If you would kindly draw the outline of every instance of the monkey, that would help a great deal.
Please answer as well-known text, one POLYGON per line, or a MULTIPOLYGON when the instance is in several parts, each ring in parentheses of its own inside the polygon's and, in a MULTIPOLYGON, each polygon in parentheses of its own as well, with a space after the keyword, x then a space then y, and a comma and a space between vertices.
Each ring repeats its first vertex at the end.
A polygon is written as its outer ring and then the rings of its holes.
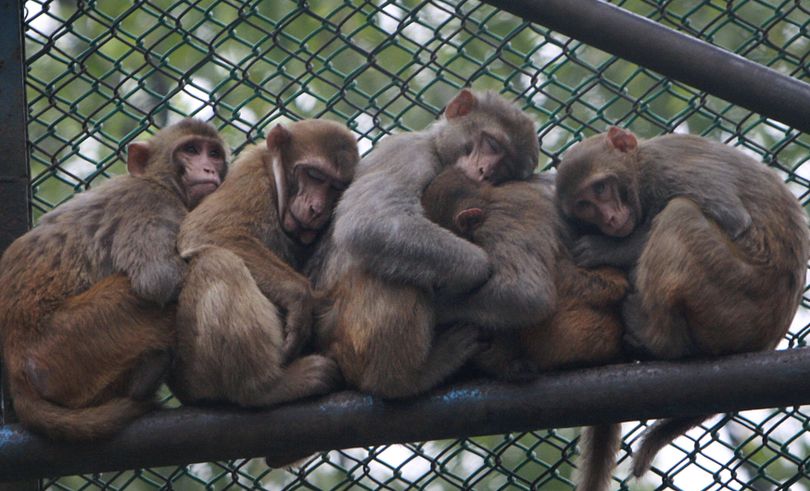
MULTIPOLYGON (((314 287, 327 292, 332 305, 319 313, 316 337, 318 348, 336 360, 349 386, 386 399, 409 397, 432 389, 461 367, 481 346, 478 327, 458 323, 436 333, 433 303, 437 295, 453 296, 483 285, 492 274, 490 261, 483 249, 427 220, 420 202, 422 191, 443 169, 455 166, 474 180, 500 183, 512 179, 528 179, 540 154, 533 121, 517 107, 494 93, 476 93, 464 88, 448 103, 442 117, 425 130, 386 137, 361 160, 355 180, 338 203, 331 234, 306 269, 314 287)), ((551 300, 541 286, 540 291, 527 291, 512 300, 522 311, 540 310, 551 300)))
POLYGON ((127 175, 115 177, 97 187, 80 193, 41 218, 39 225, 13 242, 0 259, 0 324, 3 353, 13 403, 22 425, 57 440, 82 441, 109 437, 154 406, 152 399, 168 368, 173 337, 174 307, 186 268, 176 249, 176 237, 183 217, 219 186, 227 172, 227 150, 215 127, 199 120, 187 118, 156 133, 150 140, 129 143, 127 154, 127 175))
POLYGON ((263 143, 241 151, 221 189, 188 215, 179 230, 178 253, 189 262, 189 270, 178 301, 176 358, 167 384, 183 404, 231 403, 246 407, 264 407, 329 392, 338 386, 341 377, 334 361, 317 353, 295 358, 312 331, 313 311, 319 300, 306 277, 298 272, 331 220, 335 204, 352 179, 359 156, 354 136, 343 125, 325 120, 307 120, 272 127, 263 143))
MULTIPOLYGON (((579 264, 620 266, 630 271, 631 291, 621 306, 626 345, 642 358, 677 359, 773 349, 787 331, 801 299, 808 254, 808 235, 806 219, 801 207, 776 173, 732 147, 696 136, 671 134, 641 141, 631 132, 612 126, 607 132, 585 139, 567 151, 557 169, 557 201, 564 215, 585 233, 574 248, 579 264)), ((661 420, 649 428, 633 463, 633 474, 638 477, 647 471, 657 451, 683 432, 703 421, 705 417, 661 420)))
POLYGON ((616 268, 604 267, 593 271, 575 266, 568 248, 568 231, 555 206, 553 184, 546 176, 537 176, 528 181, 515 181, 496 186, 466 178, 457 168, 449 168, 433 180, 423 193, 422 202, 428 218, 483 248, 493 261, 493 277, 478 290, 460 299, 451 299, 436 306, 438 323, 469 322, 493 332, 491 346, 473 358, 473 363, 485 373, 507 379, 528 377, 536 372, 566 367, 602 364, 621 359, 621 326, 618 307, 628 288, 626 276, 616 268), (525 291, 540 291, 551 301, 535 311, 520 311, 525 306, 512 302, 525 291))

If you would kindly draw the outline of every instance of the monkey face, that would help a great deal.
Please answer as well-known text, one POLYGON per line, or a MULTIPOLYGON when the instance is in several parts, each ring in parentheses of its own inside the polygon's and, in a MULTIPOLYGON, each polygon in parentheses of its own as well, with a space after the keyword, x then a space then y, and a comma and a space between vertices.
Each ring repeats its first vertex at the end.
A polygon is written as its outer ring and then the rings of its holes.
POLYGON ((320 161, 310 161, 297 164, 294 168, 289 201, 283 217, 283 226, 286 233, 296 238, 302 243, 307 245, 313 242, 323 228, 328 224, 337 201, 348 185, 328 162, 320 161))
POLYGON ((190 136, 177 143, 173 158, 181 170, 181 183, 186 195, 189 208, 193 208, 205 197, 217 189, 222 181, 226 167, 225 152, 220 141, 198 136, 190 136))
POLYGON ((509 177, 510 169, 507 163, 509 143, 505 136, 494 132, 482 131, 468 142, 465 149, 465 154, 458 159, 457 166, 462 169, 467 177, 477 182, 485 181, 496 184, 505 180, 509 177))
POLYGON ((624 199, 616 176, 610 175, 597 175, 583 183, 576 192, 570 212, 578 220, 597 226, 603 234, 615 237, 626 237, 635 229, 637 218, 633 209, 624 199))

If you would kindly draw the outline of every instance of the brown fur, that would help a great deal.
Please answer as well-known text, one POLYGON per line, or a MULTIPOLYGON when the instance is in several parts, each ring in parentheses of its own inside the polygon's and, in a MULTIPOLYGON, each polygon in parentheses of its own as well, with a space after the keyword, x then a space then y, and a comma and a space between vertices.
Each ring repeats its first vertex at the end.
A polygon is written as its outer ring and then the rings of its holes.
MULTIPOLYGON (((447 105, 444 117, 423 131, 388 137, 362 160, 359 175, 338 205, 333 234, 309 266, 315 285, 329 292, 334 304, 326 310, 318 325, 319 343, 322 349, 336 360, 349 384, 363 391, 386 398, 408 397, 430 390, 457 370, 481 347, 478 328, 461 323, 436 333, 433 299, 436 292, 442 295, 467 292, 485 282, 491 269, 484 251, 426 219, 419 200, 424 188, 442 169, 454 166, 482 180, 497 182, 530 176, 539 152, 533 123, 522 111, 494 93, 475 93, 464 89, 447 105)), ((543 294, 529 301, 546 302, 543 294)))
POLYGON ((221 174, 225 174, 223 144, 214 128, 197 120, 187 120, 158 132, 148 143, 140 143, 140 175, 119 176, 92 190, 84 192, 44 216, 38 226, 11 244, 0 261, 0 325, 2 329, 3 355, 15 408, 22 424, 57 439, 80 440, 107 437, 153 406, 150 400, 168 367, 174 320, 172 303, 175 299, 186 267, 175 250, 176 233, 189 205, 189 191, 183 183, 176 142, 192 137, 212 143, 222 151, 221 174))
MULTIPOLYGON (((695 136, 669 135, 639 142, 628 132, 614 127, 606 134, 594 136, 575 146, 565 155, 558 172, 558 198, 561 208, 573 219, 580 186, 592 176, 612 175, 614 191, 636 216, 635 230, 627 237, 615 239, 587 235, 580 240, 580 253, 590 264, 628 264, 633 270, 635 292, 624 301, 623 314, 629 345, 647 357, 670 359, 701 355, 719 355, 774 348, 787 331, 801 299, 808 256, 808 235, 806 217, 796 199, 773 171, 733 148, 695 136)), ((656 452, 680 432, 698 423, 699 419, 663 421, 649 430, 634 464, 634 473, 639 476, 648 468, 656 452)))
MULTIPOLYGON (((489 282, 469 299, 457 300, 438 308, 456 311, 450 316, 465 319, 494 332, 493 346, 474 358, 476 364, 486 372, 505 378, 527 375, 519 372, 527 367, 544 370, 576 365, 593 365, 617 360, 621 354, 621 327, 617 306, 626 293, 628 284, 624 274, 613 268, 601 268, 591 271, 575 266, 564 243, 567 233, 554 205, 551 187, 538 178, 535 182, 511 182, 495 187, 465 179, 451 168, 436 178, 426 190, 423 199, 427 215, 441 225, 481 246, 493 259, 495 272, 489 282), (541 282, 552 290, 555 301, 522 315, 512 300, 536 289, 530 282, 541 282), (457 216, 470 208, 483 210, 482 220, 470 230, 461 229, 457 216), (482 305, 487 315, 480 315, 477 309, 482 305)), ((439 317, 447 318, 447 312, 440 312, 439 317)))
MULTIPOLYGON (((178 240, 180 255, 190 260, 188 276, 179 300, 177 331, 177 358, 170 375, 170 387, 182 402, 227 401, 246 406, 266 406, 332 390, 340 379, 334 361, 319 355, 309 355, 289 363, 310 333, 313 309, 317 303, 307 279, 296 271, 310 252, 310 245, 301 243, 296 233, 287 233, 283 225, 285 212, 279 209, 277 189, 286 189, 288 193, 281 202, 285 209, 295 209, 297 199, 307 199, 297 167, 300 163, 317 165, 319 171, 344 184, 352 178, 358 156, 355 140, 345 127, 329 121, 308 120, 273 129, 268 135, 268 143, 246 149, 236 161, 230 174, 219 190, 191 213, 183 223, 178 240), (282 176, 273 171, 273 161, 280 157, 283 168, 282 176), (276 179, 285 179, 284 185, 279 188, 276 179)), ((325 227, 331 214, 332 201, 328 206, 326 221, 318 225, 325 227)))

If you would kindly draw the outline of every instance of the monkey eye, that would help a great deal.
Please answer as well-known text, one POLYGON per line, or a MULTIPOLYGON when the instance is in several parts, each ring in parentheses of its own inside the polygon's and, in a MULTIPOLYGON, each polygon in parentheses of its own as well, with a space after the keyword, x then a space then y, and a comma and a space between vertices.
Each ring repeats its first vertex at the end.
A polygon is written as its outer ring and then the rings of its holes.
POLYGON ((307 168, 306 170, 306 174, 312 179, 318 182, 322 182, 326 180, 326 175, 322 173, 316 169, 312 168, 307 168))
POLYGON ((336 191, 341 192, 345 191, 347 187, 348 187, 346 183, 338 181, 333 181, 331 185, 332 189, 336 191))
POLYGON ((222 156, 222 152, 218 149, 214 149, 210 151, 209 152, 209 157, 215 158, 219 158, 222 156))
POLYGON ((470 155, 472 153, 473 149, 473 143, 471 142, 467 142, 464 147, 464 151, 466 155, 470 155))
POLYGON ((597 196, 601 196, 606 190, 606 185, 605 181, 599 181, 593 184, 593 191, 597 196))
POLYGON ((183 151, 187 153, 193 154, 197 154, 198 153, 197 146, 193 143, 188 143, 183 147, 183 151))
POLYGON ((488 135, 484 135, 483 142, 484 140, 484 147, 487 153, 492 153, 494 154, 501 153, 501 145, 497 140, 492 137, 488 135))

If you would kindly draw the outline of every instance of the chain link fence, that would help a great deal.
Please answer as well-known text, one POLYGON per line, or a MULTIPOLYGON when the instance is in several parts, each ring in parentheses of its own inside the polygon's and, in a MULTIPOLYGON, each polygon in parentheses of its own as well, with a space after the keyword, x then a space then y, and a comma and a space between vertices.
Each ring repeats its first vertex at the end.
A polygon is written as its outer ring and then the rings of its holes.
MULTIPOLYGON (((462 86, 496 90, 517 101, 537 121, 542 150, 540 168, 552 167, 571 144, 612 124, 620 124, 647 138, 672 131, 698 134, 734 145, 777 169, 806 207, 810 190, 810 137, 739 107, 474 0, 273 1, 209 0, 156 0, 129 2, 66 0, 29 0, 23 4, 33 220, 78 192, 126 170, 121 160, 127 143, 188 115, 212 121, 236 152, 279 122, 317 116, 346 122, 355 133, 364 152, 390 132, 421 129, 436 117, 446 101, 462 86)), ((39 487, 55 489, 367 489, 571 489, 578 429, 564 429, 337 451, 312 456, 297 470, 270 469, 260 458, 40 480, 39 487)), ((660 454, 653 471, 641 481, 629 480, 629 452, 646 425, 625 423, 623 447, 613 489, 752 490, 810 488, 809 408, 793 407, 718 416, 680 438, 660 454)), ((612 2, 640 15, 702 39, 801 80, 810 81, 810 8, 805 1, 632 0, 612 2)), ((783 347, 806 346, 810 326, 806 297, 783 347)))

